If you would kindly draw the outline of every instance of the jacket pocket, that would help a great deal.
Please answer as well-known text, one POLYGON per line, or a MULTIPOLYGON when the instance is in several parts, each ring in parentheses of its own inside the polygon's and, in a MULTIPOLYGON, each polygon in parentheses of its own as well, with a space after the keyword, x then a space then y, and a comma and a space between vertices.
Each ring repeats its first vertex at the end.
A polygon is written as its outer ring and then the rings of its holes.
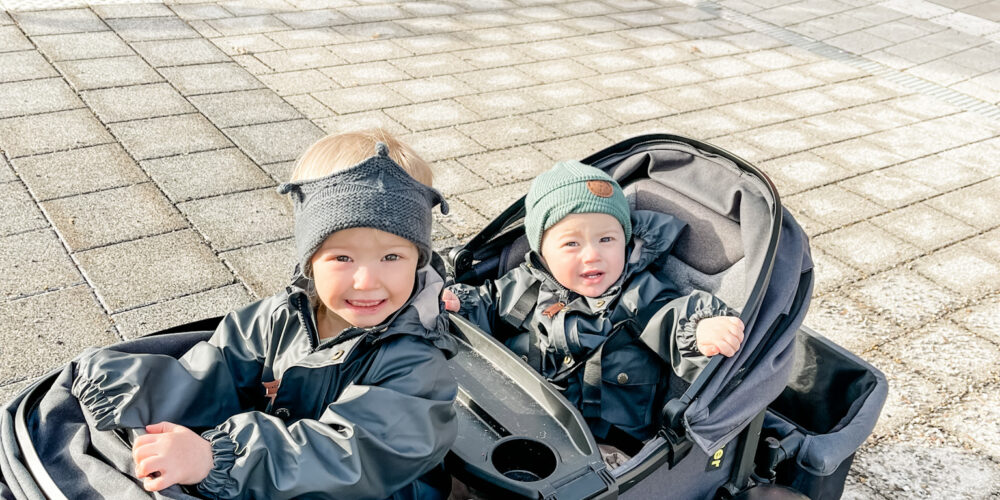
POLYGON ((655 400, 661 376, 661 362, 643 347, 635 344, 628 344, 609 352, 604 352, 602 358, 601 418, 606 421, 622 429, 633 433, 655 422, 655 400))

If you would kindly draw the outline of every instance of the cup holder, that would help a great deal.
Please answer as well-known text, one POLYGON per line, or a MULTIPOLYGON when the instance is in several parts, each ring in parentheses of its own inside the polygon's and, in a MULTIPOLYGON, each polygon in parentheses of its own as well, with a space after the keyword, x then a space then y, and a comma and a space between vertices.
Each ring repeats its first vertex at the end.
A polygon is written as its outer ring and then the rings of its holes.
POLYGON ((491 454, 491 461, 496 470, 509 479, 521 482, 532 482, 544 479, 554 472, 557 465, 555 453, 548 445, 533 439, 518 437, 512 437, 496 443, 491 454))

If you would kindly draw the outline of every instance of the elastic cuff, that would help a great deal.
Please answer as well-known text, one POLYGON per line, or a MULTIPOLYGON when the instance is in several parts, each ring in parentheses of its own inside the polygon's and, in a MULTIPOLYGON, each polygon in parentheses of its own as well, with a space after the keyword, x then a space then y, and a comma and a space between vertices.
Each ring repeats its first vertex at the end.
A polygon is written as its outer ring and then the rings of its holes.
POLYGON ((211 429, 200 434, 203 438, 210 442, 213 458, 213 466, 207 477, 198 484, 197 488, 200 493, 210 498, 229 498, 234 497, 238 486, 230 474, 236 458, 236 442, 231 439, 227 432, 217 429, 211 429))
POLYGON ((99 382, 90 380, 82 376, 77 376, 74 380, 71 389, 72 394, 77 397, 81 404, 93 417, 95 421, 95 427, 99 430, 109 430, 115 428, 115 408, 99 385, 99 382))
POLYGON ((460 307, 456 314, 468 318, 472 311, 472 307, 476 302, 477 297, 473 297, 473 293, 478 295, 474 288, 461 284, 457 284, 447 287, 447 289, 453 292, 458 298, 460 302, 460 307))
POLYGON ((716 311, 709 307, 703 307, 687 318, 679 320, 679 330, 677 334, 677 342, 679 350, 701 355, 697 345, 696 329, 701 320, 720 316, 738 316, 735 311, 727 306, 723 306, 720 310, 716 311))

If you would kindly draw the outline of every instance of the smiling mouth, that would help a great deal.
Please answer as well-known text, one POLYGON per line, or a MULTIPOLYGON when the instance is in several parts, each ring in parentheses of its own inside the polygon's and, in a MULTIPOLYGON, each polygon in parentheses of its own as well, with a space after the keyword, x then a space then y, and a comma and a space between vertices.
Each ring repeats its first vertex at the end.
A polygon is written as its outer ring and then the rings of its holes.
POLYGON ((379 299, 377 300, 345 300, 348 306, 352 308, 363 312, 368 311, 373 311, 387 301, 384 299, 379 299))
POLYGON ((580 275, 583 279, 588 280, 598 280, 603 277, 605 273, 600 271, 593 271, 591 272, 587 272, 580 275))

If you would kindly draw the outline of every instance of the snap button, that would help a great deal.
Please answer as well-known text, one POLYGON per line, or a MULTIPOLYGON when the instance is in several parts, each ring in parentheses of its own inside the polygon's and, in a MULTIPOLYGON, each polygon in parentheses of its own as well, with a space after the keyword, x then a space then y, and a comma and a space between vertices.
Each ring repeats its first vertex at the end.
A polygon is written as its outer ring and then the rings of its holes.
POLYGON ((603 307, 603 306, 605 303, 605 301, 603 300, 599 300, 596 302, 596 306, 599 307, 603 307))
POLYGON ((344 354, 344 350, 340 349, 338 349, 332 354, 330 359, 334 361, 339 360, 344 354))
POLYGON ((571 355, 566 355, 563 361, 565 365, 569 365, 573 363, 575 361, 574 360, 571 355))
POLYGON ((529 360, 528 356, 526 355, 521 355, 520 357, 524 362, 528 362, 529 360))
POLYGON ((280 408, 275 411, 275 415, 279 417, 286 418, 290 416, 290 411, 286 408, 280 408))
POLYGON ((618 383, 623 384, 627 383, 627 382, 629 378, 627 374, 623 372, 617 375, 617 379, 618 383))

